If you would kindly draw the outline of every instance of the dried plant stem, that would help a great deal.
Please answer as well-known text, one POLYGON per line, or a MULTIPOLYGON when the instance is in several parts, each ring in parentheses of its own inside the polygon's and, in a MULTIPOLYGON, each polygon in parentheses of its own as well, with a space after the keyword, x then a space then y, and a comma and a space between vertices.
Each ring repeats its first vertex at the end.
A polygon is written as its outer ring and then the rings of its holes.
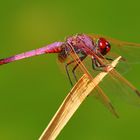
MULTIPOLYGON (((109 72, 100 72, 95 78, 91 80, 87 74, 84 74, 72 89, 67 96, 52 119, 49 124, 40 137, 39 140, 55 140, 56 138, 59 134, 63 128, 72 116, 76 110, 77 110, 80 105, 84 100, 90 93, 102 80, 108 73, 109 72)), ((111 67, 109 71, 110 71, 116 66, 121 57, 122 56, 120 56, 111 63, 112 69, 111 67)))

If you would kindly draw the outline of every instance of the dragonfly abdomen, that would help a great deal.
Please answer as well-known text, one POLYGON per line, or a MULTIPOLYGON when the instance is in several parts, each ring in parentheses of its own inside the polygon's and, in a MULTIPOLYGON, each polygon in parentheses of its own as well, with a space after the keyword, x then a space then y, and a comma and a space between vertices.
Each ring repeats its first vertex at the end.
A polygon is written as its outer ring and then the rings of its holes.
POLYGON ((59 53, 61 51, 61 47, 63 43, 64 42, 56 42, 54 43, 53 43, 44 47, 33 50, 19 54, 6 58, 2 59, 0 59, 0 65, 6 64, 14 61, 30 57, 39 55, 47 53, 59 53))
POLYGON ((45 48, 45 53, 60 53, 62 50, 62 45, 65 43, 61 42, 57 42, 53 43, 49 45, 48 44, 46 50, 45 48))

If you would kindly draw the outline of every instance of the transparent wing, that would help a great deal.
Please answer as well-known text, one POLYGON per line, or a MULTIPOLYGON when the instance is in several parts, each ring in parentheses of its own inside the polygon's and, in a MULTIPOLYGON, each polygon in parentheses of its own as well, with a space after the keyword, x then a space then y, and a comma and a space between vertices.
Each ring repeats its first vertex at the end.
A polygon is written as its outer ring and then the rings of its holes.
POLYGON ((119 116, 117 112, 114 107, 109 98, 103 91, 99 86, 97 86, 92 93, 93 93, 93 96, 97 99, 111 112, 115 117, 119 118, 119 116))
MULTIPOLYGON (((70 60, 70 62, 73 62, 71 66, 74 67, 78 64, 78 66, 76 71, 75 73, 77 77, 77 74, 79 79, 81 75, 82 76, 83 73, 84 75, 85 73, 90 76, 88 77, 92 79, 91 80, 100 72, 98 71, 93 71, 93 69, 91 69, 91 65, 89 65, 89 61, 91 61, 91 59, 89 57, 85 59, 83 60, 85 61, 81 61, 80 57, 82 56, 78 56, 75 52, 73 47, 71 45, 71 52, 68 60, 70 60)), ((96 86, 96 88, 93 93, 94 97, 95 95, 97 100, 98 99, 104 104, 107 109, 109 109, 110 112, 118 118, 118 115, 116 111, 108 97, 99 86, 96 86)), ((67 63, 69 63, 68 61, 67 63)), ((72 69, 73 71, 73 68, 72 69)))
POLYGON ((127 80, 118 73, 117 72, 113 70, 104 80, 105 81, 100 84, 100 85, 103 90, 107 93, 107 95, 111 97, 112 96, 116 98, 118 98, 118 97, 124 101, 133 105, 140 107, 140 92, 127 80))
MULTIPOLYGON (((102 91, 105 91, 105 93, 112 93, 112 94, 115 93, 115 95, 122 97, 129 102, 133 104, 138 105, 140 104, 140 93, 136 87, 134 86, 119 73, 118 73, 116 69, 119 69, 117 68, 121 66, 119 65, 117 65, 117 67, 111 71, 108 77, 109 77, 106 81, 106 77, 103 81, 99 86, 102 88, 99 89, 98 87, 98 91, 99 94, 102 98, 99 99, 106 103, 107 104, 108 104, 108 100, 102 100, 104 99, 102 95, 103 95, 100 89, 102 89, 102 91), (114 88, 115 86, 115 90, 112 90, 114 88), (113 91, 113 93, 111 92, 113 91)), ((85 60, 84 63, 86 67, 92 76, 93 77, 99 73, 99 72, 92 69, 91 64, 88 60, 85 60)), ((110 62, 104 58, 105 59, 100 59, 100 62, 101 60, 103 64, 109 64, 110 62)), ((92 52, 90 53, 92 54, 93 52, 93 56, 96 55, 92 50, 87 50, 92 52)), ((139 48, 139 45, 135 46, 139 48)), ((131 43, 129 44, 134 45, 136 44, 132 44, 131 43)), ((122 54, 123 56, 123 53, 122 54)), ((122 64, 123 66, 123 63, 122 64)))

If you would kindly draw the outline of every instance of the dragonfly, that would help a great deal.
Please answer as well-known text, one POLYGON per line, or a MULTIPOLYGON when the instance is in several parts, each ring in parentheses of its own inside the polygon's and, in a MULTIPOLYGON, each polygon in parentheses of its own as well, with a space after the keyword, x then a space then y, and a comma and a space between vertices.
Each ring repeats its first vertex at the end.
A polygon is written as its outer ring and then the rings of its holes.
MULTIPOLYGON (((75 34, 77 35, 70 36, 65 39, 65 41, 61 42, 55 42, 51 44, 49 44, 41 48, 25 52, 9 57, 1 59, 0 60, 0 65, 2 65, 22 59, 40 55, 45 54, 54 53, 58 54, 58 59, 60 62, 65 64, 66 73, 70 82, 70 83, 73 87, 73 82, 70 75, 69 66, 72 66, 72 74, 76 82, 78 80, 76 73, 76 71, 80 66, 81 64, 84 65, 83 63, 87 57, 91 60, 91 62, 90 66, 93 70, 93 73, 97 71, 109 71, 109 70, 111 66, 109 65, 110 61, 113 61, 116 57, 121 55, 122 57, 122 61, 127 61, 127 59, 122 56, 128 52, 124 53, 123 50, 124 47, 129 45, 132 50, 134 46, 135 47, 139 49, 140 49, 140 44, 136 43, 126 42, 118 40, 108 37, 100 35, 90 34, 75 34), (112 50, 115 48, 122 51, 119 52, 123 52, 122 54, 118 54, 116 53, 112 54, 112 50)), ((140 93, 137 88, 133 85, 126 79, 115 69, 113 67, 113 70, 111 70, 110 75, 112 79, 118 79, 118 81, 124 84, 131 90, 133 95, 135 96, 136 100, 140 98, 140 93)), ((117 117, 118 117, 118 115, 109 98, 104 92, 100 86, 97 86, 97 94, 100 99, 111 112, 117 117)), ((127 91, 127 96, 131 95, 127 91)), ((126 94, 125 91, 124 94, 126 94)))

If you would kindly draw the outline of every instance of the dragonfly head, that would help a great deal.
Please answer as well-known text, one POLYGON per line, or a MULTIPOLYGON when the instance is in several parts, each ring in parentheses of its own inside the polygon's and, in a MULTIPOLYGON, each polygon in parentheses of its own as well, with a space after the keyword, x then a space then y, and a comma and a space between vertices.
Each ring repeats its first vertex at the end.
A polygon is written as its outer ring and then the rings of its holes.
POLYGON ((97 42, 97 46, 99 50, 99 52, 103 55, 105 55, 110 51, 111 47, 110 43, 105 39, 103 38, 99 38, 97 42))

